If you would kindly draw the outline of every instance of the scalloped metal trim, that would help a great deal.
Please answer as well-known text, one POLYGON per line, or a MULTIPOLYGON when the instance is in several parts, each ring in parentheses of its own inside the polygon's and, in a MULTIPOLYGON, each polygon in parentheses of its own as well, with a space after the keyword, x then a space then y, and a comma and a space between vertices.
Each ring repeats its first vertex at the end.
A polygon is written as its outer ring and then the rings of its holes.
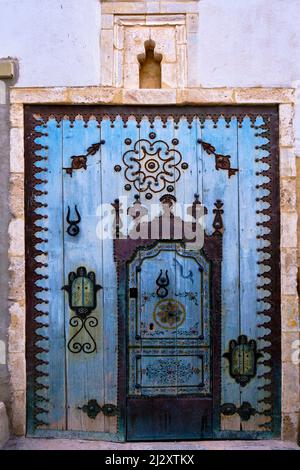
POLYGON ((43 347, 38 344, 41 340, 47 343, 49 338, 46 334, 39 333, 40 328, 47 332, 48 322, 43 323, 37 319, 49 315, 48 311, 39 310, 38 306, 42 304, 48 305, 49 300, 39 298, 36 294, 48 291, 47 287, 38 286, 36 281, 48 279, 48 274, 38 274, 37 269, 48 267, 47 261, 38 261, 36 257, 42 255, 47 259, 48 252, 38 248, 40 242, 47 246, 48 240, 46 236, 47 228, 38 226, 37 222, 48 218, 47 211, 48 204, 38 201, 36 197, 47 196, 47 163, 47 156, 41 156, 36 153, 43 149, 47 150, 47 146, 43 146, 35 142, 36 137, 47 136, 47 133, 37 132, 34 128, 42 124, 31 115, 27 116, 25 131, 25 176, 26 180, 25 191, 26 223, 25 239, 27 256, 26 257, 26 302, 27 306, 26 315, 26 338, 27 374, 32 400, 30 407, 34 428, 49 426, 47 419, 49 399, 46 395, 49 387, 43 379, 49 376, 48 367, 50 362, 37 356, 41 353, 48 353, 48 347, 43 347), (41 167, 35 166, 38 161, 44 161, 45 165, 41 167), (43 189, 37 189, 36 185, 43 185, 43 189), (44 231, 45 237, 40 236, 44 231), (41 209, 37 214, 37 209, 41 209))

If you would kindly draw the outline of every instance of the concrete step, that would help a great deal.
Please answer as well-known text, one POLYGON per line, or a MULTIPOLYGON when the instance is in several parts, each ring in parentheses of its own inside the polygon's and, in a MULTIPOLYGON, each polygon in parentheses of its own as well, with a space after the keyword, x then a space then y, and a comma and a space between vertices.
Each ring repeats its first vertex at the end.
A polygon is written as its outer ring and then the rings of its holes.
POLYGON ((116 443, 104 441, 94 441, 71 439, 50 439, 28 438, 12 438, 7 443, 3 450, 178 450, 269 450, 300 450, 300 448, 294 443, 285 441, 275 440, 245 441, 192 441, 170 442, 124 443, 116 443))

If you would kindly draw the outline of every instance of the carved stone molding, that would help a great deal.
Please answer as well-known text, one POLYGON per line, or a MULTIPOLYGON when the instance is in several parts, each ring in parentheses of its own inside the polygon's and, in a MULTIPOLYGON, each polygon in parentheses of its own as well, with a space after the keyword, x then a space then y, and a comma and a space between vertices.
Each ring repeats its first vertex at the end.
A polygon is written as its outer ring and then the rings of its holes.
POLYGON ((180 89, 190 86, 198 86, 195 62, 197 55, 196 50, 198 46, 197 34, 198 30, 198 15, 197 0, 186 2, 182 1, 174 2, 149 2, 145 1, 131 2, 103 2, 102 6, 101 31, 101 85, 106 86, 113 86, 117 88, 134 89, 139 89, 139 64, 137 56, 143 53, 145 41, 152 40, 156 43, 156 52, 162 55, 162 88, 180 89))

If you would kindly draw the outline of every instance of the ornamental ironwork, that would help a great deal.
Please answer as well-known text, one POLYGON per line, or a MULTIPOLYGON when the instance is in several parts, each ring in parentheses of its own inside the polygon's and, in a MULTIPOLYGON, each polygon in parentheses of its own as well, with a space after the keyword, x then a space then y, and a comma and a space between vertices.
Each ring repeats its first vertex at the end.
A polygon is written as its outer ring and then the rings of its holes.
POLYGON ((78 409, 83 411, 90 418, 94 420, 101 411, 105 416, 110 417, 115 416, 119 413, 118 412, 116 405, 112 404, 105 404, 102 406, 99 405, 96 399, 90 399, 87 404, 83 405, 82 407, 78 407, 78 409))
POLYGON ((68 223, 67 232, 68 234, 73 237, 77 236, 79 233, 80 229, 78 225, 81 221, 81 217, 76 204, 75 207, 76 219, 73 219, 73 221, 70 217, 70 213, 71 211, 69 205, 66 219, 67 225, 68 223))
MULTIPOLYGON (((170 193, 174 191, 174 184, 180 179, 182 172, 188 168, 188 164, 182 161, 182 156, 179 150, 173 148, 179 144, 178 139, 173 139, 171 148, 165 141, 161 140, 152 141, 145 139, 140 139, 134 143, 133 147, 125 152, 122 158, 124 165, 124 175, 127 182, 124 187, 126 191, 130 191, 134 187, 137 192, 145 193, 145 198, 152 199, 152 193, 158 193, 166 189, 170 193)), ((121 172, 121 165, 114 165, 115 172, 121 172)), ((149 135, 149 139, 155 139, 156 134, 152 131, 149 135)), ((132 145, 131 139, 125 139, 125 145, 132 145)))
POLYGON ((220 410, 223 415, 227 416, 231 416, 237 413, 240 417, 242 421, 249 421, 251 417, 252 416, 253 416, 257 413, 256 411, 249 402, 243 402, 239 408, 235 404, 231 403, 225 403, 221 405, 220 410))
POLYGON ((67 346, 70 352, 75 353, 83 352, 88 354, 96 351, 96 343, 89 329, 94 328, 98 325, 98 318, 89 315, 97 307, 97 291, 102 288, 100 285, 96 284, 96 277, 94 272, 87 273, 86 268, 81 266, 77 269, 77 273, 73 272, 70 272, 68 278, 69 283, 61 288, 68 291, 69 307, 77 314, 70 318, 69 325, 76 329, 75 333, 70 339, 67 346), (86 339, 82 342, 80 340, 82 332, 86 332, 86 339))
POLYGON ((243 387, 250 382, 250 380, 256 376, 257 366, 257 360, 263 355, 259 352, 257 352, 257 346, 255 340, 248 340, 246 335, 240 335, 237 341, 233 339, 229 343, 229 352, 224 353, 223 356, 229 360, 229 370, 230 374, 235 380, 238 383, 243 387))
POLYGON ((216 152, 216 148, 211 144, 200 139, 198 139, 198 143, 202 146, 203 149, 210 157, 211 155, 215 157, 215 166, 216 170, 224 170, 228 172, 228 177, 234 176, 238 171, 238 169, 236 168, 232 168, 230 158, 232 157, 229 155, 225 155, 219 154, 216 152))

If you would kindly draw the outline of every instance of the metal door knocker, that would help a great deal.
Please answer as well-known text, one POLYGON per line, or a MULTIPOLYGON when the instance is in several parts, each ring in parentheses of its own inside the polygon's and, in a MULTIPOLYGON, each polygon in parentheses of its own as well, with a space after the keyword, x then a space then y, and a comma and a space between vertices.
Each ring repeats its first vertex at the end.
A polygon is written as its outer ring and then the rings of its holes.
POLYGON ((83 352, 89 354, 96 351, 96 343, 89 329, 94 328, 98 325, 98 320, 95 316, 90 316, 91 312, 97 307, 97 291, 103 287, 96 283, 96 277, 94 272, 87 273, 86 267, 81 266, 77 270, 77 272, 70 272, 68 278, 68 284, 62 287, 63 290, 67 291, 69 300, 69 307, 77 314, 70 318, 70 326, 76 329, 75 333, 69 341, 67 346, 70 352, 77 353, 83 352), (81 332, 85 332, 86 339, 84 343, 78 339, 81 332))
POLYGON ((156 278, 156 283, 158 287, 157 291, 156 292, 157 296, 161 298, 165 298, 168 294, 168 289, 166 288, 169 284, 168 270, 165 271, 165 276, 163 276, 162 272, 164 271, 160 270, 160 273, 157 279, 156 278))
POLYGON ((90 399, 87 404, 85 404, 81 407, 78 406, 77 408, 87 414, 88 417, 94 420, 101 411, 105 416, 110 417, 117 416, 118 414, 118 410, 116 405, 112 404, 105 404, 101 407, 98 403, 97 400, 93 399, 90 399))
POLYGON ((77 218, 76 220, 71 220, 70 217, 70 208, 68 205, 68 210, 66 220, 69 225, 67 229, 67 233, 71 236, 74 237, 79 234, 80 229, 78 225, 80 223, 81 219, 81 217, 76 204, 75 206, 75 211, 77 218))

